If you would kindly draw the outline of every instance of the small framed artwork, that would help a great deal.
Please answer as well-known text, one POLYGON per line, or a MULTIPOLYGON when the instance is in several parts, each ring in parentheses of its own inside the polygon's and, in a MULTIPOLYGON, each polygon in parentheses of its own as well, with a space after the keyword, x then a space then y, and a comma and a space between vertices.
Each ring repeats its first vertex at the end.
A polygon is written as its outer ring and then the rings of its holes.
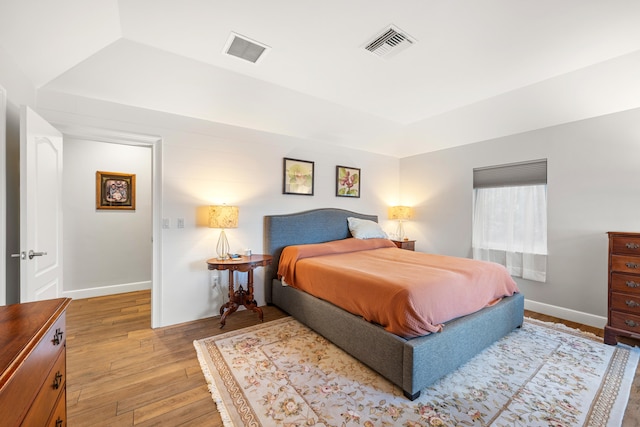
POLYGON ((96 171, 96 209, 135 210, 135 186, 136 175, 122 173, 112 172, 96 171))
POLYGON ((336 196, 341 197, 349 197, 360 198, 361 169, 357 168, 342 166, 336 166, 336 196))
POLYGON ((315 162, 288 158, 284 158, 283 171, 283 194, 312 195, 314 194, 314 163, 315 162))

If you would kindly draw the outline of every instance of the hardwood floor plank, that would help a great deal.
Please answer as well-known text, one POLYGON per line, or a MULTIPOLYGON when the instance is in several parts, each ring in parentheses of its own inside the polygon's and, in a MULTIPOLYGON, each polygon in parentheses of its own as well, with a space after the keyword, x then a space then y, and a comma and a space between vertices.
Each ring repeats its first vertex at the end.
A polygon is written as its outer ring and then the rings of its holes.
POLYGON ((67 400, 67 424, 72 426, 83 427, 92 427, 101 423, 107 420, 111 420, 112 425, 123 425, 121 426, 133 425, 133 414, 129 413, 119 419, 117 423, 115 421, 117 417, 117 402, 94 402, 90 405, 75 404, 71 404, 67 400), (129 423, 121 423, 128 418, 129 423))
POLYGON ((80 400, 103 396, 108 398, 114 396, 120 396, 123 392, 132 393, 137 393, 142 392, 148 387, 163 387, 175 381, 180 381, 187 378, 182 363, 190 363, 190 360, 172 364, 161 364, 152 366, 142 371, 130 368, 124 369, 120 371, 111 371, 111 375, 106 376, 93 379, 92 383, 83 386, 80 400))
POLYGON ((199 401, 203 398, 202 389, 202 385, 201 387, 189 389, 182 392, 174 393, 167 397, 134 409, 134 424, 139 424, 155 418, 163 417, 167 414, 175 410, 174 408, 183 408, 191 405, 199 401))
MULTIPOLYGON (((150 291, 138 291, 130 293, 74 300, 67 311, 67 387, 68 425, 76 427, 129 426, 177 426, 222 427, 222 421, 208 390, 196 356, 192 341, 253 325, 259 322, 254 312, 243 310, 230 316, 224 329, 219 329, 219 317, 200 320, 164 328, 150 329, 150 291)), ((524 315, 544 321, 564 323, 572 327, 603 337, 602 330, 527 311, 524 315)), ((283 317, 285 313, 274 307, 263 307, 265 322, 283 317)), ((636 374, 634 386, 636 400, 640 400, 640 374, 636 374)), ((625 418, 625 426, 636 425, 638 418, 625 418)), ((640 408, 640 402, 631 402, 627 411, 640 408)))
POLYGON ((118 402, 118 414, 131 411, 158 401, 165 401, 174 395, 195 389, 199 389, 204 386, 200 378, 194 375, 183 381, 179 381, 172 383, 170 387, 162 387, 121 398, 118 402))
POLYGON ((224 426, 212 399, 203 398, 198 401, 185 406, 179 406, 162 415, 140 423, 133 423, 137 427, 165 426, 168 427, 182 426, 185 422, 189 422, 194 419, 203 416, 210 418, 211 424, 205 424, 203 425, 224 426), (210 415, 212 408, 215 413, 215 417, 210 415), (180 420, 178 425, 176 420, 180 420))

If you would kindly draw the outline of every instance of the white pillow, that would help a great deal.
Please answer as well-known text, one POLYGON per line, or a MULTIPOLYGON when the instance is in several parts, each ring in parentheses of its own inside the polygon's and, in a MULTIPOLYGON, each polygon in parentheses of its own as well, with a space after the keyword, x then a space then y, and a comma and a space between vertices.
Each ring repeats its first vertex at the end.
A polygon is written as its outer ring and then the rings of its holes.
POLYGON ((360 239, 381 238, 388 238, 387 234, 383 231, 379 224, 373 221, 369 220, 360 219, 352 217, 348 217, 347 220, 349 229, 353 237, 360 239))

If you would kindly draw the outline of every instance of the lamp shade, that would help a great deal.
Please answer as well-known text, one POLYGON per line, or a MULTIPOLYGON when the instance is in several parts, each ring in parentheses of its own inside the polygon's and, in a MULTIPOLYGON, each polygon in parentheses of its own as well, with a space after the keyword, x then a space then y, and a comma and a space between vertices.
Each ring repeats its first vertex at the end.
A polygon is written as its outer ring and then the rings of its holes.
POLYGON ((238 225, 239 208, 235 206, 219 205, 209 207, 209 228, 236 228, 238 225))
POLYGON ((413 210, 411 207, 403 206, 393 206, 388 209, 388 215, 389 219, 398 220, 404 220, 411 219, 413 215, 413 210))

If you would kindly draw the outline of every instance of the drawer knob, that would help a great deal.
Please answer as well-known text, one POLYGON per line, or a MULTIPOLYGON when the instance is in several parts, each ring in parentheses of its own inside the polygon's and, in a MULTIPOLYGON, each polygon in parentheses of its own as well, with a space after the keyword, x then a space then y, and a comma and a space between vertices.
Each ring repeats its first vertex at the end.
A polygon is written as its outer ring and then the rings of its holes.
POLYGON ((54 381, 52 385, 53 389, 56 390, 59 388, 62 383, 63 374, 62 376, 58 370, 55 376, 54 381))
POLYGON ((633 281, 627 281, 626 284, 626 286, 632 288, 636 288, 640 287, 640 283, 637 283, 633 281))
POLYGON ((55 427, 59 427, 63 426, 64 422, 60 417, 59 415, 55 423, 55 427))
POLYGON ((625 320, 625 324, 630 327, 635 327, 640 326, 640 323, 638 323, 632 320, 625 320))
POLYGON ((626 248, 631 249, 636 249, 640 248, 640 245, 635 243, 626 243, 626 248))
POLYGON ((54 333, 53 343, 54 345, 58 345, 61 343, 63 335, 63 332, 59 329, 61 328, 57 328, 55 334, 54 333))
POLYGON ((629 268, 636 269, 640 267, 640 264, 635 263, 631 262, 628 262, 624 264, 629 268))

